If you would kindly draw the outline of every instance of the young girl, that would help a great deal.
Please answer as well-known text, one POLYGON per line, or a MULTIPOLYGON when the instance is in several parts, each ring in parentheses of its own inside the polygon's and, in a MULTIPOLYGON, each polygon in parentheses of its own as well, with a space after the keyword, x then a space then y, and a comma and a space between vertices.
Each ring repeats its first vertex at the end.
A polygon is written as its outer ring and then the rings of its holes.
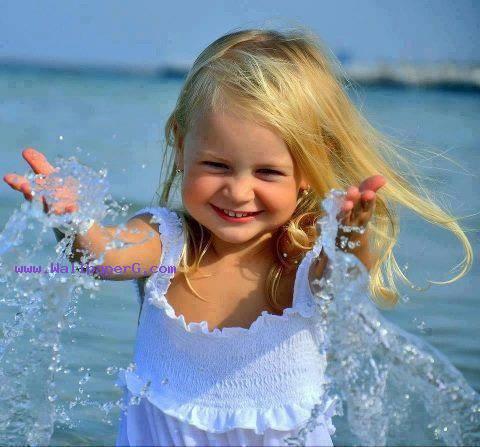
MULTIPOLYGON (((140 210, 122 227, 103 227, 99 221, 76 222, 75 261, 86 251, 92 260, 104 255, 102 266, 129 266, 138 262, 141 270, 125 269, 120 273, 102 271, 102 279, 136 279, 141 307, 133 367, 121 372, 119 381, 124 387, 124 406, 116 445, 285 445, 285 438, 295 435, 322 394, 326 358, 321 339, 315 336, 317 327, 310 284, 322 277, 328 260, 323 250, 318 258, 311 249, 319 236, 315 222, 324 214, 319 203, 331 188, 348 190, 339 217, 342 224, 337 240, 339 248, 353 254, 369 279, 371 295, 383 306, 395 305, 398 295, 393 279, 395 274, 408 281, 397 266, 393 252, 399 225, 393 204, 403 204, 434 223, 452 231, 461 241, 466 253, 461 272, 449 282, 462 278, 472 263, 472 248, 456 219, 419 193, 391 165, 396 161, 407 162, 359 115, 345 93, 333 65, 315 36, 302 31, 284 32, 254 29, 235 32, 219 38, 203 51, 192 66, 165 129, 167 145, 162 178, 166 179, 158 206, 140 210), (173 206, 172 197, 177 185, 181 187, 181 206, 173 206), (126 247, 105 249, 115 238, 127 243, 126 247), (367 231, 349 232, 348 227, 356 226, 367 231), (174 265, 177 271, 157 268, 174 265)), ((319 425, 306 437, 306 445, 332 445, 334 402, 329 402, 318 419, 319 425)), ((45 211, 59 214, 76 212, 75 189, 65 186, 57 190, 58 201, 50 204, 42 197, 45 211)), ((22 154, 36 174, 50 175, 54 169, 40 152, 28 148, 22 154)), ((24 177, 8 174, 4 180, 32 201, 32 189, 24 177)))

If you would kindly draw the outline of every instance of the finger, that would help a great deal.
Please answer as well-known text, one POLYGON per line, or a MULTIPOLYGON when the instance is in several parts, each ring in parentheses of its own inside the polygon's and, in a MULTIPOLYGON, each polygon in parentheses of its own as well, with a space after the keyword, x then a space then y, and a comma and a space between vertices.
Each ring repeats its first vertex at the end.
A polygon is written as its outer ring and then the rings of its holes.
POLYGON ((345 213, 347 213, 353 209, 354 205, 352 201, 348 200, 349 201, 345 201, 341 208, 341 211, 345 213))
POLYGON ((12 188, 18 190, 23 183, 28 183, 28 181, 26 177, 17 174, 11 173, 7 173, 3 178, 4 181, 12 188))
POLYGON ((67 210, 72 209, 77 205, 70 200, 59 200, 54 203, 53 202, 52 206, 57 209, 66 212, 70 212, 67 210))
POLYGON ((65 209, 61 207, 57 206, 53 206, 55 207, 52 207, 50 213, 53 214, 58 215, 62 215, 66 213, 65 209))
POLYGON ((345 200, 350 200, 355 203, 355 201, 359 199, 361 194, 358 188, 354 186, 350 186, 347 190, 346 192, 345 200))
POLYGON ((371 210, 373 206, 376 196, 375 192, 371 191, 372 190, 368 190, 364 192, 363 192, 360 200, 363 212, 367 212, 371 210))
POLYGON ((352 186, 347 189, 346 199, 351 201, 352 203, 352 210, 350 214, 350 220, 355 219, 358 215, 361 212, 362 208, 360 201, 361 197, 361 193, 357 187, 353 186, 352 186))
POLYGON ((340 220, 345 219, 350 212, 353 208, 353 202, 348 200, 349 201, 344 201, 337 216, 337 219, 340 220))
POLYGON ((70 203, 72 202, 60 201, 49 204, 44 196, 42 196, 43 204, 43 211, 48 214, 62 215, 66 213, 70 213, 77 210, 77 205, 70 203))
POLYGON ((20 191, 23 193, 26 200, 31 201, 33 198, 32 192, 29 183, 23 183, 20 187, 20 191))
POLYGON ((352 217, 352 209, 341 214, 340 218, 338 219, 338 223, 341 225, 350 226, 350 224, 352 217))
POLYGON ((61 203, 56 203, 54 207, 53 206, 52 211, 54 214, 61 215, 74 212, 77 208, 75 204, 67 203, 63 202, 61 203))
POLYGON ((32 148, 26 148, 22 153, 23 158, 28 162, 32 169, 35 174, 40 174, 49 175, 57 170, 47 161, 45 156, 40 152, 32 148))
POLYGON ((359 187, 360 192, 363 192, 367 190, 371 190, 375 192, 387 183, 385 178, 381 175, 375 175, 368 178, 361 183, 359 187))
POLYGON ((19 175, 10 173, 5 175, 3 179, 11 188, 23 193, 25 198, 30 201, 34 197, 31 193, 31 188, 29 183, 26 177, 19 175))

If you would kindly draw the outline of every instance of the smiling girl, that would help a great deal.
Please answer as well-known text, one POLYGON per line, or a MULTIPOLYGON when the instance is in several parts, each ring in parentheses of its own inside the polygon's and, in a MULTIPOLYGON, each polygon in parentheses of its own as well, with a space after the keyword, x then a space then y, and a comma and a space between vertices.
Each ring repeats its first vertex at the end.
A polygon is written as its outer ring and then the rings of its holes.
MULTIPOLYGON (((124 407, 116 445, 285 445, 285 438, 295 434, 322 393, 326 357, 316 333, 316 321, 310 284, 323 275, 328 259, 323 251, 317 258, 311 250, 319 236, 315 222, 324 214, 319 203, 332 188, 347 190, 339 220, 343 223, 337 238, 338 247, 354 256, 363 274, 369 276, 371 296, 384 305, 394 305, 397 299, 394 275, 404 278, 392 254, 399 228, 393 204, 403 205, 456 234, 467 253, 460 273, 449 282, 462 278, 472 263, 471 247, 456 219, 422 196, 386 160, 401 157, 359 114, 345 93, 330 61, 315 36, 299 31, 285 33, 253 29, 226 34, 207 47, 196 60, 187 77, 165 129, 168 147, 163 164, 165 182, 158 207, 144 208, 134 215, 116 238, 132 245, 106 250, 118 228, 102 226, 100 222, 88 222, 75 237, 76 260, 80 250, 87 250, 94 259, 104 254, 104 265, 139 263, 144 271, 102 276, 106 279, 136 279, 141 307, 135 350, 135 367, 122 372, 118 381, 124 388, 124 407), (145 274, 154 265, 176 265, 176 272, 145 274), (181 207, 171 204, 176 186, 181 189, 181 207)), ((318 418, 319 425, 307 436, 306 445, 332 445, 331 437, 335 430, 331 421, 334 405, 332 401, 318 418)), ((56 204, 44 203, 46 211, 60 214, 76 211, 75 190, 60 187, 56 204)), ((54 170, 42 154, 29 148, 22 154, 35 172, 48 175, 54 170)), ((10 173, 4 179, 31 200, 31 187, 25 179, 10 173)))

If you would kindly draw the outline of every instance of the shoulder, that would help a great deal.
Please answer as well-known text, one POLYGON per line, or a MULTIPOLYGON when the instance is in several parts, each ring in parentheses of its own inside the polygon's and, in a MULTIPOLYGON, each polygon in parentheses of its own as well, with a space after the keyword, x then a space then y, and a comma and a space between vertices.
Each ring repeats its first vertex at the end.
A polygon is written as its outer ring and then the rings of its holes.
POLYGON ((129 223, 134 223, 134 225, 155 231, 155 238, 160 240, 162 248, 162 253, 172 262, 176 262, 182 251, 185 240, 183 228, 183 221, 181 212, 170 208, 159 206, 154 207, 147 207, 142 209, 135 213, 129 223))
POLYGON ((122 250, 133 257, 134 261, 139 263, 143 272, 152 272, 152 266, 158 267, 159 264, 172 265, 177 265, 184 245, 183 228, 179 217, 176 212, 166 207, 146 207, 134 213, 132 217, 128 220, 125 226, 126 233, 130 235, 128 241, 133 245, 122 250))
POLYGON ((146 207, 136 212, 131 218, 129 222, 136 220, 142 222, 162 234, 170 233, 174 232, 175 233, 181 230, 182 224, 181 212, 165 207, 158 206, 156 207, 146 207))

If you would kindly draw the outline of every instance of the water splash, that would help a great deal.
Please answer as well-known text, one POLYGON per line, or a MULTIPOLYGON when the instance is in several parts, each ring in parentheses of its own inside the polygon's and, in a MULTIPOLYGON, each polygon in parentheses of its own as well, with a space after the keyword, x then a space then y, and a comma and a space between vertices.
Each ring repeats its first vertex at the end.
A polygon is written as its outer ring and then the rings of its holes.
MULTIPOLYGON (((383 318, 367 295, 368 274, 356 258, 337 249, 334 242, 339 228, 336 219, 344 192, 332 191, 322 203, 327 214, 320 220, 321 235, 313 250, 318 254, 322 245, 330 261, 323 278, 316 284, 316 307, 321 329, 326 341, 327 361, 325 391, 312 411, 312 416, 295 437, 286 440, 287 445, 305 445, 306 434, 314 429, 328 402, 335 398, 339 403, 334 411, 338 419, 334 443, 353 445, 425 444, 472 445, 480 444, 480 398, 444 356, 422 340, 401 330, 383 318)), ((0 301, 2 320, 0 343, 0 444, 5 445, 45 445, 49 443, 56 421, 75 428, 73 412, 80 407, 97 410, 105 423, 112 425, 109 416, 116 408, 123 410, 139 400, 109 402, 92 400, 87 388, 95 379, 87 367, 79 367, 78 390, 76 396, 62 396, 61 378, 72 374, 71 369, 62 364, 62 347, 60 335, 64 328, 74 326, 77 319, 76 303, 81 293, 98 291, 99 283, 87 275, 64 275, 58 273, 43 275, 13 273, 13 264, 33 264, 41 248, 49 244, 46 238, 51 227, 92 216, 101 221, 106 217, 125 216, 127 209, 116 204, 108 194, 106 171, 94 172, 72 158, 55 162, 60 168, 37 193, 46 194, 69 176, 77 180, 81 188, 79 212, 64 216, 45 215, 39 203, 25 203, 12 214, 0 236, 0 301)), ((73 237, 69 235, 56 245, 56 258, 48 261, 64 263, 72 249, 73 237)), ((106 369, 106 375, 115 375, 117 367, 111 366, 106 369)), ((148 383, 141 391, 141 396, 148 396, 148 383)))
POLYGON ((284 439, 286 445, 305 445, 306 433, 311 432, 329 399, 337 399, 336 416, 347 416, 335 422, 337 427, 333 440, 335 445, 480 445, 480 397, 444 355, 420 338, 406 332, 385 319, 370 299, 368 292, 368 272, 356 257, 335 247, 338 224, 336 217, 339 212, 344 192, 332 190, 322 204, 326 214, 320 221, 321 234, 314 248, 318 253, 322 244, 329 260, 323 279, 315 282, 316 307, 326 343, 327 360, 325 392, 312 410, 312 415, 296 436, 284 439))
POLYGON ((64 397, 56 385, 60 375, 69 374, 70 370, 62 364, 62 350, 60 335, 65 326, 72 327, 75 323, 69 320, 76 315, 76 303, 81 292, 88 290, 90 294, 98 290, 99 283, 93 277, 80 273, 64 274, 43 269, 42 273, 26 272, 19 274, 14 271, 14 265, 48 265, 52 262, 64 265, 70 264, 68 256, 71 252, 74 236, 69 232, 56 246, 54 258, 46 261, 39 250, 51 244, 51 228, 89 217, 102 221, 109 214, 114 220, 123 209, 108 194, 108 185, 105 171, 96 172, 72 158, 55 160, 58 171, 47 177, 43 185, 35 184, 35 174, 27 174, 35 194, 43 194, 51 205, 56 199, 52 190, 67 181, 75 180, 79 186, 79 211, 65 215, 45 214, 40 201, 24 202, 9 218, 0 236, 0 312, 2 319, 0 338, 0 445, 48 445, 56 422, 74 426, 70 413, 75 406, 89 406, 105 410, 103 403, 92 401, 84 389, 91 376, 85 372, 79 384, 78 394, 73 399, 64 397))

